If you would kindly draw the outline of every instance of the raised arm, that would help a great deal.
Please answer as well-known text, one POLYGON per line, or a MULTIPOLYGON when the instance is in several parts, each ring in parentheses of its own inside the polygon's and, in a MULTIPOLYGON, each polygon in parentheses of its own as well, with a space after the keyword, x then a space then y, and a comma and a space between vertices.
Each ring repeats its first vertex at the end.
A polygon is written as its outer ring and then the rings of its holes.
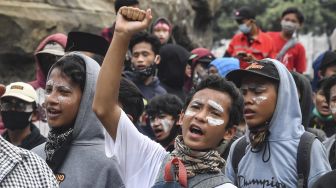
POLYGON ((99 75, 92 108, 111 137, 115 140, 117 131, 119 118, 120 118, 121 110, 118 104, 118 99, 121 75, 123 67, 125 55, 126 54, 129 42, 133 34, 142 30, 146 29, 149 25, 152 18, 151 10, 143 11, 137 8, 127 7, 121 7, 117 15, 115 30, 112 41, 103 62, 99 75), (141 21, 134 21, 139 20, 141 21))

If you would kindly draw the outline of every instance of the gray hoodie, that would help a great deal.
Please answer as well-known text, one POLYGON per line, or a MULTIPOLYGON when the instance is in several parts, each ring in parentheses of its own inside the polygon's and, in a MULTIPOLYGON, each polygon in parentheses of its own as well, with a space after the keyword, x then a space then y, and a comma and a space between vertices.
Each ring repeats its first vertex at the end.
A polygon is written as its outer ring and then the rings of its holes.
MULTIPOLYGON (((112 187, 119 188, 124 186, 115 158, 107 158, 105 154, 104 141, 103 127, 92 110, 92 104, 96 86, 98 75, 100 68, 98 64, 92 59, 82 54, 74 52, 73 54, 80 56, 84 60, 86 68, 86 82, 83 94, 81 99, 80 108, 77 115, 72 135, 73 140, 64 162, 56 176, 58 180, 63 179, 60 183, 60 187, 80 187, 95 188, 112 187)), ((45 160, 46 156, 44 149, 46 144, 42 144, 31 150, 36 153, 45 160)))
MULTIPOLYGON (((296 168, 297 150, 301 135, 305 132, 302 124, 301 111, 296 86, 294 81, 291 75, 284 65, 278 61, 271 59, 267 59, 274 63, 278 71, 280 79, 277 98, 277 104, 271 120, 269 129, 270 133, 268 140, 269 147, 265 148, 259 152, 252 152, 250 144, 246 147, 246 153, 239 163, 237 177, 232 166, 232 153, 238 140, 232 144, 226 165, 226 174, 231 181, 238 182, 238 187, 247 187, 251 188, 268 187, 289 187, 287 188, 297 187, 297 181, 298 177, 296 168), (267 162, 263 162, 263 155, 270 158, 267 162)), ((331 169, 327 158, 325 148, 317 138, 312 144, 310 160, 311 160, 310 171, 308 179, 308 187, 311 187, 316 180, 331 169)), ((246 138, 248 138, 249 130, 246 130, 246 138)))

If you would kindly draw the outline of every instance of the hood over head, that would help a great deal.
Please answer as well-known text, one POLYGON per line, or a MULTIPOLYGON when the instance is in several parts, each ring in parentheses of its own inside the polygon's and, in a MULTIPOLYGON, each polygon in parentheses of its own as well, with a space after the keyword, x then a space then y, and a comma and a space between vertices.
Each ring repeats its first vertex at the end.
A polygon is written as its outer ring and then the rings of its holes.
POLYGON ((188 59, 190 55, 190 54, 187 50, 182 47, 178 45, 172 44, 165 44, 160 50, 161 61, 159 65, 158 66, 158 75, 160 82, 161 82, 173 88, 180 88, 182 89, 184 81, 185 70, 188 59))
POLYGON ((300 103, 302 118, 302 123, 304 127, 308 127, 310 119, 311 112, 313 107, 313 102, 312 95, 313 97, 312 88, 310 82, 306 77, 299 73, 295 72, 291 72, 292 75, 296 84, 297 88, 300 93, 300 103))
POLYGON ((30 84, 36 89, 40 88, 40 87, 44 89, 45 88, 46 80, 46 76, 48 75, 44 75, 43 71, 41 70, 41 66, 36 55, 41 51, 42 51, 47 44, 51 42, 55 42, 59 44, 64 48, 65 48, 67 40, 67 36, 64 34, 60 33, 56 33, 49 36, 42 40, 42 41, 38 46, 35 51, 34 56, 35 54, 36 70, 36 80, 33 81, 28 84, 30 84))
MULTIPOLYGON (((85 86, 82 95, 78 113, 73 127, 72 140, 72 145, 91 145, 100 144, 104 142, 104 138, 103 127, 98 119, 92 109, 92 105, 96 87, 96 83, 98 78, 100 67, 96 61, 89 57, 79 52, 71 52, 65 56, 69 56, 73 55, 78 56, 82 59, 85 64, 86 74, 85 86)), ((50 72, 49 70, 48 77, 49 77, 50 72)))
MULTIPOLYGON (((273 141, 291 139, 299 139, 305 130, 302 124, 302 117, 301 112, 298 95, 295 82, 292 76, 286 67, 280 62, 276 60, 267 58, 266 60, 271 61, 275 66, 277 68, 280 79, 279 86, 278 85, 277 104, 269 125, 270 135, 268 140, 273 141)), ((249 134, 249 130, 247 130, 246 133, 249 134)))

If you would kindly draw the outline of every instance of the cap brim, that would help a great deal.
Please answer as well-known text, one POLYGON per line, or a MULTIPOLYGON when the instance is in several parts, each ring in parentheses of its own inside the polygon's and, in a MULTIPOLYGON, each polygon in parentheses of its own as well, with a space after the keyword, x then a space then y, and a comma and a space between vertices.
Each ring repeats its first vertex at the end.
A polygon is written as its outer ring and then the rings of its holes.
POLYGON ((58 50, 43 50, 38 52, 37 51, 36 55, 39 54, 50 54, 60 56, 62 56, 66 53, 58 50))
POLYGON ((235 83, 236 86, 239 87, 241 86, 241 82, 243 78, 249 75, 255 75, 262 76, 262 77, 271 79, 275 81, 277 81, 279 80, 275 78, 265 74, 258 72, 250 70, 246 70, 240 69, 238 70, 234 70, 230 72, 226 75, 226 79, 235 83))
POLYGON ((7 94, 3 94, 5 95, 1 96, 1 98, 8 97, 13 97, 18 98, 27 102, 31 102, 30 103, 35 101, 35 100, 27 96, 17 93, 9 93, 7 94))

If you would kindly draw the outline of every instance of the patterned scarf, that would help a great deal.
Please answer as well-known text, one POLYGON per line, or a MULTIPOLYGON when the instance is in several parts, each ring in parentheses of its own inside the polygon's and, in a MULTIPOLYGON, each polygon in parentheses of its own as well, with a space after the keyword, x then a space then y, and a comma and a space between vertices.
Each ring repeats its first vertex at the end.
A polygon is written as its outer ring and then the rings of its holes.
POLYGON ((63 163, 65 157, 69 149, 72 138, 73 128, 71 128, 64 131, 60 131, 56 129, 51 129, 48 135, 47 141, 45 145, 46 161, 49 166, 53 171, 55 173, 56 173, 58 169, 63 163))
POLYGON ((221 170, 225 165, 225 161, 216 150, 212 150, 205 152, 198 151, 192 150, 185 145, 183 141, 182 135, 178 135, 180 136, 176 137, 175 144, 175 149, 171 154, 171 156, 176 157, 178 157, 183 163, 186 168, 188 178, 194 177, 195 176, 199 174, 208 173, 219 173, 221 170))

